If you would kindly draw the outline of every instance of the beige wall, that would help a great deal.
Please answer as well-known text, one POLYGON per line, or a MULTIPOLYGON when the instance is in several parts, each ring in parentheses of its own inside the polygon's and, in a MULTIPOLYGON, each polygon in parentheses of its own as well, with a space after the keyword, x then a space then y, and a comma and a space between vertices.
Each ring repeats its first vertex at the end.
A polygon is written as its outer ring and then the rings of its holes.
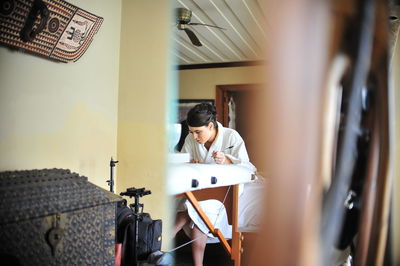
MULTIPOLYGON (((151 190, 153 194, 140 199, 145 205, 145 211, 150 212, 153 218, 163 218, 166 222, 169 209, 166 204, 165 187, 166 157, 166 123, 168 76, 169 65, 168 61, 170 21, 170 7, 168 1, 157 1, 156 5, 154 1, 142 0, 124 0, 122 6, 122 20, 120 66, 120 81, 118 123, 118 181, 117 192, 123 191, 130 187, 144 187, 151 190)), ((164 232, 169 228, 165 223, 164 232)))
POLYGON ((154 218, 161 218, 165 220, 165 232, 169 232, 167 226, 169 209, 166 205, 165 183, 166 159, 166 130, 168 89, 173 84, 166 79, 171 65, 168 60, 170 22, 169 1, 160 1, 155 5, 153 1, 141 0, 91 0, 83 1, 73 0, 69 2, 97 15, 104 17, 104 22, 88 50, 78 62, 66 64, 53 62, 39 57, 12 51, 0 46, 0 124, 0 171, 7 170, 45 168, 67 168, 80 174, 88 176, 90 181, 107 189, 106 181, 109 177, 109 161, 111 156, 120 161, 116 168, 117 194, 129 187, 145 187, 151 190, 153 194, 142 199, 146 211, 151 213, 154 218), (152 27, 145 27, 150 13, 152 17, 152 27))
POLYGON ((216 85, 241 84, 249 84, 264 83, 263 77, 265 71, 263 66, 253 66, 249 67, 241 67, 219 68, 184 70, 179 70, 179 99, 215 99, 215 95, 216 85))
POLYGON ((52 168, 67 168, 80 174, 88 176, 89 180, 107 189, 106 180, 109 176, 109 158, 116 155, 119 57, 119 49, 121 14, 121 0, 89 0, 85 1, 71 0, 69 2, 97 15, 104 17, 104 21, 87 52, 76 62, 67 64, 54 62, 35 56, 18 52, 13 52, 0 46, 0 171, 6 170, 52 168))

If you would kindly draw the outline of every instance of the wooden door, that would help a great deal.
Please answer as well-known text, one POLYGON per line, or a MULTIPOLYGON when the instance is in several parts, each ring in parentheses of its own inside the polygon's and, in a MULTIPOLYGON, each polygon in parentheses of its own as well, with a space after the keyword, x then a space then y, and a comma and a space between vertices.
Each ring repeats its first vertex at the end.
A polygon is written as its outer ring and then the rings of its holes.
POLYGON ((258 96, 263 86, 262 84, 240 84, 236 85, 218 85, 216 88, 216 105, 218 116, 218 120, 224 127, 228 127, 229 121, 229 101, 232 97, 236 106, 235 128, 244 140, 250 159, 250 160, 257 168, 260 172, 259 166, 261 166, 259 153, 257 150, 257 133, 256 135, 257 127, 256 122, 252 121, 252 118, 256 116, 257 109, 255 105, 258 96))

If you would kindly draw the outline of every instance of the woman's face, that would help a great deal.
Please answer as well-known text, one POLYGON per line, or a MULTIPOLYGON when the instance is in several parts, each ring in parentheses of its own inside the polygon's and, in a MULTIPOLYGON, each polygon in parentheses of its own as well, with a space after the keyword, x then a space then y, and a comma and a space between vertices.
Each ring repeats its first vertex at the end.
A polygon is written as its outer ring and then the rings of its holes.
POLYGON ((211 122, 207 125, 209 126, 193 127, 189 126, 189 131, 193 136, 196 141, 201 144, 205 144, 212 136, 213 131, 211 130, 214 128, 212 122, 211 122))

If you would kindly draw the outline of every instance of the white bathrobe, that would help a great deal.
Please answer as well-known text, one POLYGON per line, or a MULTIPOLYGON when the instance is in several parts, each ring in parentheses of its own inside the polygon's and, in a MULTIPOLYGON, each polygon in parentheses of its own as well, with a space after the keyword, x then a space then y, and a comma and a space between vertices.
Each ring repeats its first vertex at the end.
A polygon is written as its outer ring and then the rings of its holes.
MULTIPOLYGON (((190 134, 186 137, 182 152, 190 154, 190 160, 197 160, 207 164, 216 164, 212 156, 214 151, 221 151, 231 160, 233 164, 239 164, 247 167, 255 173, 256 169, 250 162, 244 142, 238 132, 232 129, 223 127, 218 121, 218 132, 215 140, 208 150, 206 149, 204 145, 195 141, 192 134, 190 134), (231 146, 234 146, 230 149, 226 149, 231 146)), ((229 225, 225 208, 221 201, 213 200, 200 201, 199 203, 201 207, 215 227, 219 229, 226 238, 231 238, 231 225, 229 225)), ((178 203, 178 211, 183 211, 187 210, 190 217, 193 222, 190 226, 185 226, 184 230, 189 237, 190 235, 190 231, 194 224, 203 232, 209 236, 208 242, 218 242, 218 239, 213 236, 188 200, 178 203)), ((244 190, 242 185, 240 191, 244 190)))

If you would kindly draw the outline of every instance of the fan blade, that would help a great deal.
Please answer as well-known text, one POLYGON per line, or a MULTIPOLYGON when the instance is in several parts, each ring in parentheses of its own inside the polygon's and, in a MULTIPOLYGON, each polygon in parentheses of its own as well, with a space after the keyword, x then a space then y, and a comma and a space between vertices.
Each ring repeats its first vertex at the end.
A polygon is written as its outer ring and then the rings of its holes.
POLYGON ((194 32, 186 28, 184 30, 191 41, 193 45, 198 46, 202 46, 201 42, 200 41, 194 33, 194 32))
POLYGON ((217 26, 208 24, 198 23, 189 23, 186 25, 196 25, 194 26, 199 25, 205 26, 212 27, 224 30, 225 30, 227 29, 217 26))

